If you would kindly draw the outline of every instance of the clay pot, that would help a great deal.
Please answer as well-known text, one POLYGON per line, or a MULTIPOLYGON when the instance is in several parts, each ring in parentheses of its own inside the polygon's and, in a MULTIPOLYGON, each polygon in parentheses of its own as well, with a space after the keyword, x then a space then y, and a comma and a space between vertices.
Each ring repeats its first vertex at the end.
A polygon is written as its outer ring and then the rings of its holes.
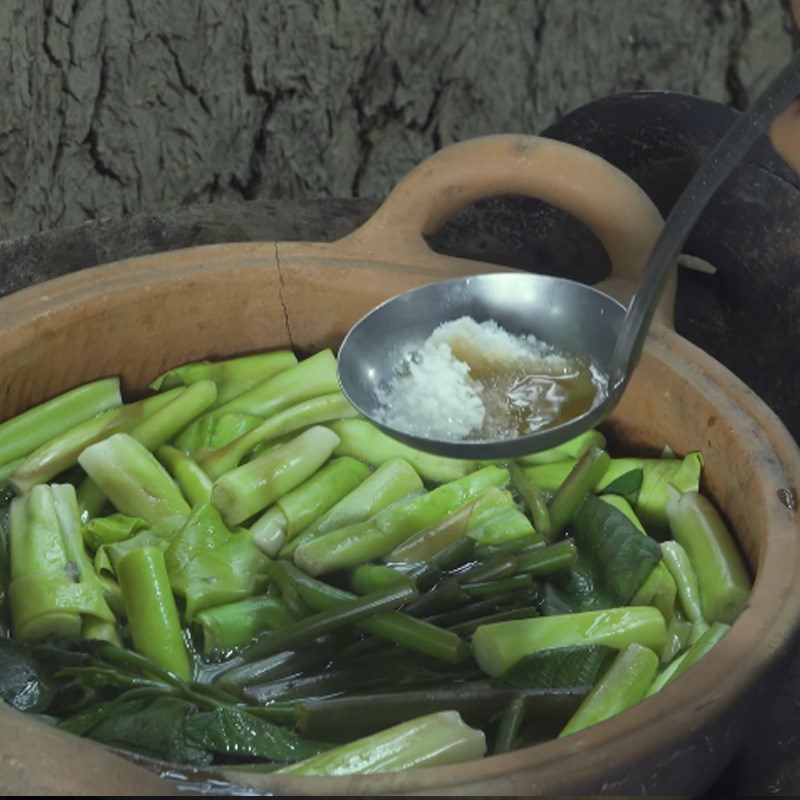
MULTIPOLYGON (((599 158, 564 143, 519 136, 496 136, 449 147, 419 166, 397 187, 374 217, 353 235, 332 244, 268 243, 213 245, 134 259, 87 270, 0 299, 0 419, 86 381, 120 373, 128 398, 144 391, 148 382, 165 369, 195 359, 227 356, 289 345, 304 353, 337 344, 352 323, 378 302, 412 286, 464 274, 497 271, 495 266, 440 256, 429 250, 424 239, 455 211, 483 196, 524 193, 560 206, 590 225, 609 252, 615 273, 603 288, 625 299, 662 223, 652 203, 631 180, 599 158)), ((613 719, 572 736, 505 755, 459 765, 401 773, 331 779, 228 773, 225 779, 279 794, 543 794, 625 793, 693 794, 708 786, 734 752, 757 705, 776 680, 800 624, 800 522, 796 511, 800 472, 800 452, 777 418, 742 382, 671 329, 674 279, 667 291, 641 363, 607 429, 616 452, 655 453, 667 442, 678 452, 701 449, 705 460, 704 489, 724 511, 756 578, 750 604, 712 653, 663 691, 613 719)), ((0 709, 0 763, 7 793, 170 793, 174 787, 100 745, 55 731, 24 715, 0 709)))

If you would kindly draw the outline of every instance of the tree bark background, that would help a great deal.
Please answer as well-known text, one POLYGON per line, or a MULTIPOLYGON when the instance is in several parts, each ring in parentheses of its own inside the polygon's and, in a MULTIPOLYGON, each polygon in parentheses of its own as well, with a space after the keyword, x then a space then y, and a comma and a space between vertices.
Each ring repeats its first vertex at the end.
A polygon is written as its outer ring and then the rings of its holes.
POLYGON ((795 36, 784 0, 0 0, 0 239, 104 216, 219 200, 381 196, 417 161, 452 141, 494 131, 537 132, 564 113, 596 97, 634 89, 669 89, 694 93, 742 107, 789 56, 795 36))

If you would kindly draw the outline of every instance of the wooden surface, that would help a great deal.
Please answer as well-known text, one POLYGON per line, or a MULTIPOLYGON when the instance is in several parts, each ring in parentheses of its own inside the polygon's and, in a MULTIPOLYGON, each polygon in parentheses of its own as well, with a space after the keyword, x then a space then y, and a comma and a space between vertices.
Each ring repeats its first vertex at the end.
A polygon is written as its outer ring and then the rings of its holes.
MULTIPOLYGON (((745 167, 711 207, 689 245, 689 251, 710 259, 720 271, 714 278, 683 272, 678 286, 677 329, 707 349, 766 397, 797 435, 800 428, 797 376, 785 366, 796 362, 800 302, 795 291, 797 254, 800 250, 800 197, 796 177, 787 172, 767 149, 758 147, 745 167)), ((378 204, 367 200, 229 204, 192 207, 164 214, 145 214, 114 221, 94 222, 0 245, 0 293, 72 270, 138 254, 208 242, 289 238, 323 240, 340 237, 365 219, 378 204)), ((589 106, 556 126, 555 135, 593 148, 630 173, 646 188, 663 212, 669 208, 700 157, 730 121, 728 110, 689 98, 636 96, 589 106)), ((596 242, 572 222, 531 201, 504 199, 483 203, 458 215, 433 241, 439 251, 515 266, 529 265, 587 280, 601 278, 608 266, 596 242)), ((719 796, 781 794, 800 795, 800 657, 782 685, 769 687, 764 698, 761 727, 753 729, 750 740, 714 788, 719 796)))
POLYGON ((0 10, 0 239, 104 216, 174 208, 185 203, 356 196, 381 198, 410 167, 445 143, 493 132, 537 133, 566 112, 596 97, 641 88, 684 90, 741 107, 787 57, 793 38, 783 0, 196 0, 2 0, 0 10))

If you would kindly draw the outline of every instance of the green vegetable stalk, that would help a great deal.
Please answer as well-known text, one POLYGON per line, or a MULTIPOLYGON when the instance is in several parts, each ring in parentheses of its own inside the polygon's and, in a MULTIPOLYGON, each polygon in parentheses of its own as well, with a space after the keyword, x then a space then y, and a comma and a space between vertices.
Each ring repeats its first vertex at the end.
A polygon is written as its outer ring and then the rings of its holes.
POLYGON ((500 544, 532 536, 534 529, 529 519, 518 509, 510 492, 495 488, 489 490, 475 500, 469 523, 468 536, 483 545, 500 544))
POLYGON ((226 474, 215 483, 212 492, 212 502, 220 511, 227 524, 236 525, 243 522, 301 484, 327 461, 339 441, 339 437, 327 428, 315 426, 302 433, 286 444, 226 474))
POLYGON ((513 748, 514 742, 518 734, 524 718, 525 712, 524 700, 518 696, 513 699, 506 710, 503 713, 500 720, 494 746, 494 754, 500 754, 510 752, 513 748))
POLYGON ((259 383, 220 406, 211 413, 217 419, 226 414, 235 413, 242 413, 264 417, 268 417, 294 405, 318 396, 334 393, 339 390, 335 357, 330 349, 325 349, 259 383))
POLYGON ((199 460, 201 455, 213 451, 223 449, 259 425, 264 420, 259 416, 242 413, 229 413, 216 418, 211 411, 196 419, 183 430, 172 442, 181 451, 199 460))
POLYGON ((157 392, 178 386, 188 386, 201 381, 212 381, 217 385, 218 393, 214 406, 222 405, 245 391, 275 375, 297 364, 297 357, 290 350, 278 350, 270 352, 263 353, 216 362, 203 361, 190 363, 173 369, 163 374, 150 384, 150 388, 157 392))
MULTIPOLYGON (((302 700, 295 704, 298 728, 303 735, 326 741, 346 741, 356 736, 370 735, 387 727, 412 720, 423 714, 455 710, 467 724, 481 727, 489 723, 497 714, 519 700, 524 712, 536 721, 537 727, 560 730, 589 691, 583 687, 572 689, 560 689, 496 688, 480 681, 468 681, 457 683, 451 681, 446 685, 437 684, 414 689, 398 687, 397 691, 387 691, 338 697, 302 700)), ((442 672, 439 682, 447 675, 442 672)))
POLYGON ((119 633, 118 626, 114 623, 99 619, 95 617, 87 617, 84 621, 81 630, 80 639, 90 641, 101 641, 109 643, 121 648, 125 647, 119 633))
POLYGON ((0 464, 6 464, 28 455, 39 447, 78 425, 122 404, 118 378, 110 378, 83 385, 36 406, 0 424, 0 464))
POLYGON ((116 433, 127 431, 170 402, 184 390, 176 389, 132 404, 114 408, 79 424, 45 443, 28 455, 22 463, 12 474, 9 481, 17 493, 24 493, 37 484, 44 483, 77 463, 79 455, 89 446, 101 441, 116 433))
POLYGON ((264 633, 251 644, 242 650, 240 657, 246 661, 252 661, 282 652, 295 649, 314 640, 327 633, 356 624, 364 620, 368 620, 387 610, 394 609, 418 596, 415 587, 401 586, 342 601, 332 607, 292 623, 280 629, 264 633))
POLYGON ((622 476, 636 470, 642 470, 642 480, 634 505, 636 512, 647 529, 664 530, 668 527, 667 510, 670 488, 675 486, 680 492, 698 491, 702 462, 700 453, 689 453, 684 459, 648 459, 626 458, 612 459, 608 469, 597 487, 601 490, 622 476))
POLYGON ((590 430, 557 447, 535 453, 519 458, 518 462, 525 466, 574 461, 582 457, 587 451, 593 447, 603 450, 606 446, 606 438, 602 433, 596 430, 590 430))
POLYGON ((205 609, 194 616, 194 626, 202 641, 203 654, 222 653, 243 647, 264 631, 280 629, 292 623, 293 619, 282 602, 275 596, 260 596, 205 609))
POLYGON ((646 695, 648 697, 656 693, 665 687, 671 680, 673 675, 680 667, 683 661, 688 656, 688 650, 675 658, 663 668, 663 670, 656 675, 648 689, 646 695))
POLYGON ((116 434, 87 448, 79 457, 79 463, 117 509, 128 516, 139 517, 154 525, 166 517, 189 517, 190 508, 164 468, 144 446, 126 434, 116 434))
POLYGON ((74 639, 80 636, 83 622, 90 618, 113 624, 116 620, 104 597, 103 591, 84 548, 74 489, 71 485, 37 485, 27 494, 13 500, 10 511, 11 581, 9 595, 14 632, 16 637, 36 639, 51 635, 74 639))
MULTIPOLYGON (((183 390, 170 402, 129 430, 128 435, 152 452, 165 443, 194 419, 215 400, 217 392, 215 384, 210 381, 200 381, 183 390)), ((78 490, 79 503, 84 514, 91 517, 100 513, 106 500, 101 489, 88 477, 83 482, 78 490)))
POLYGON ((279 412, 251 429, 221 449, 211 451, 205 450, 197 454, 198 460, 210 477, 215 480, 239 466, 246 457, 255 447, 311 426, 358 415, 343 393, 339 391, 310 399, 279 412))
POLYGON ((675 670, 671 672, 669 678, 665 681, 664 685, 672 682, 682 675, 712 650, 727 633, 731 629, 729 625, 715 621, 691 646, 686 652, 675 670))
MULTIPOLYGON (((357 624, 360 629, 393 643, 449 663, 460 663, 469 653, 466 643, 455 634, 397 611, 387 611, 357 624)), ((334 608, 343 601, 354 599, 353 595, 310 577, 287 562, 276 562, 274 569, 282 571, 295 587, 304 602, 316 612, 334 608)))
POLYGON ((683 547, 675 541, 661 543, 664 566, 668 569, 674 580, 678 597, 682 608, 687 618, 694 623, 704 621, 700 597, 700 590, 697 576, 683 547))
POLYGON ((191 678, 191 666, 182 635, 178 613, 170 586, 162 551, 152 547, 142 547, 131 551, 120 560, 117 566, 117 574, 125 605, 131 637, 136 651, 149 658, 185 681, 191 678))
POLYGON ((650 607, 626 607, 579 613, 541 617, 532 619, 507 621, 479 627, 473 637, 473 653, 481 669, 492 677, 500 676, 527 654, 550 648, 584 644, 600 644, 620 649, 634 643, 658 651, 665 645, 666 625, 663 617, 657 609, 650 607))
POLYGON ((435 483, 442 483, 464 477, 478 466, 478 462, 441 457, 419 451, 391 438, 367 421, 359 419, 350 419, 334 423, 331 427, 342 440, 336 451, 336 455, 348 455, 376 466, 394 458, 401 458, 411 464, 419 475, 426 480, 435 483))
POLYGON ((378 772, 397 771, 434 766, 441 766, 480 758, 487 752, 483 732, 468 727, 456 711, 445 711, 428 715, 393 727, 278 770, 278 774, 317 775, 329 775, 368 774, 378 772))
POLYGON ((356 523, 365 521, 383 509, 397 502, 422 491, 423 485, 419 476, 407 461, 397 458, 384 463, 355 489, 344 497, 328 511, 307 527, 305 531, 283 548, 280 554, 283 557, 291 556, 299 545, 331 531, 356 523))
POLYGON ((608 671, 595 686, 561 732, 560 737, 569 735, 608 719, 634 705, 644 699, 658 668, 659 660, 654 651, 633 643, 621 651, 608 671))
POLYGON ((595 447, 590 447, 576 463, 565 480, 556 491, 549 505, 550 525, 548 541, 554 541, 563 531, 587 496, 591 493, 607 470, 611 460, 607 453, 595 447))
POLYGON ((407 587, 417 594, 417 588, 413 578, 395 569, 386 566, 374 564, 365 564, 357 567, 349 573, 349 582, 352 589, 357 595, 364 595, 397 587, 407 587))
POLYGON ((210 502, 213 483, 194 459, 174 447, 167 445, 163 445, 157 449, 156 454, 158 459, 177 482, 184 496, 192 507, 210 502))
POLYGON ((468 502, 490 488, 508 483, 508 471, 494 466, 488 466, 462 478, 440 486, 425 494, 383 510, 370 520, 330 532, 299 546, 294 554, 295 563, 312 576, 336 570, 348 568, 382 557, 420 531, 433 528, 468 502))
POLYGON ((226 527, 215 507, 206 504, 195 508, 184 526, 171 540, 165 554, 165 560, 172 590, 186 600, 185 617, 190 623, 198 611, 250 597, 262 591, 267 585, 271 562, 252 541, 247 532, 232 532, 226 527))
POLYGON ((572 459, 568 461, 549 463, 522 467, 522 471, 525 481, 536 487, 542 492, 555 493, 569 475, 577 462, 572 459))
POLYGON ((386 564, 400 564, 405 565, 429 563, 431 559, 464 538, 468 532, 470 520, 476 500, 456 511, 439 524, 429 529, 425 530, 403 542, 382 558, 386 564))
POLYGON ((287 539, 293 539, 369 477, 369 470, 364 464, 348 456, 332 460, 299 486, 281 497, 263 516, 250 526, 252 538, 267 555, 275 556, 287 539))
POLYGON ((673 493, 666 510, 673 538, 685 549, 698 580, 703 617, 706 621, 732 624, 747 604, 751 587, 750 581, 733 539, 722 519, 710 501, 696 492, 673 493))
POLYGON ((533 526, 539 537, 549 539, 551 525, 547 497, 543 491, 527 477, 523 469, 517 463, 511 463, 508 468, 514 487, 526 503, 533 522, 533 526))

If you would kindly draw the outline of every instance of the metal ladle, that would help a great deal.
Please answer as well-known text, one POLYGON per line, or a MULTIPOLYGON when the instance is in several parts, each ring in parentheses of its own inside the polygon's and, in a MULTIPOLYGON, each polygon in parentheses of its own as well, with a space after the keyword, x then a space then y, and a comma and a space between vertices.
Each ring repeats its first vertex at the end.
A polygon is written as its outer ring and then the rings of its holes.
POLYGON ((774 119, 795 98, 800 88, 800 51, 739 118, 703 162, 672 209, 647 260, 640 286, 627 307, 595 288, 566 279, 526 273, 486 274, 434 283, 405 292, 379 305, 354 325, 342 343, 338 357, 340 385, 351 403, 366 417, 392 437, 427 452, 457 458, 482 459, 515 457, 555 447, 602 422, 617 404, 640 357, 653 314, 672 268, 689 234, 712 196, 774 119), (513 439, 454 441, 426 438, 398 429, 380 419, 377 389, 390 380, 401 357, 420 347, 436 326, 464 315, 480 320, 492 319, 511 333, 533 333, 536 337, 567 353, 588 356, 608 380, 607 390, 590 410, 561 424, 513 439))

